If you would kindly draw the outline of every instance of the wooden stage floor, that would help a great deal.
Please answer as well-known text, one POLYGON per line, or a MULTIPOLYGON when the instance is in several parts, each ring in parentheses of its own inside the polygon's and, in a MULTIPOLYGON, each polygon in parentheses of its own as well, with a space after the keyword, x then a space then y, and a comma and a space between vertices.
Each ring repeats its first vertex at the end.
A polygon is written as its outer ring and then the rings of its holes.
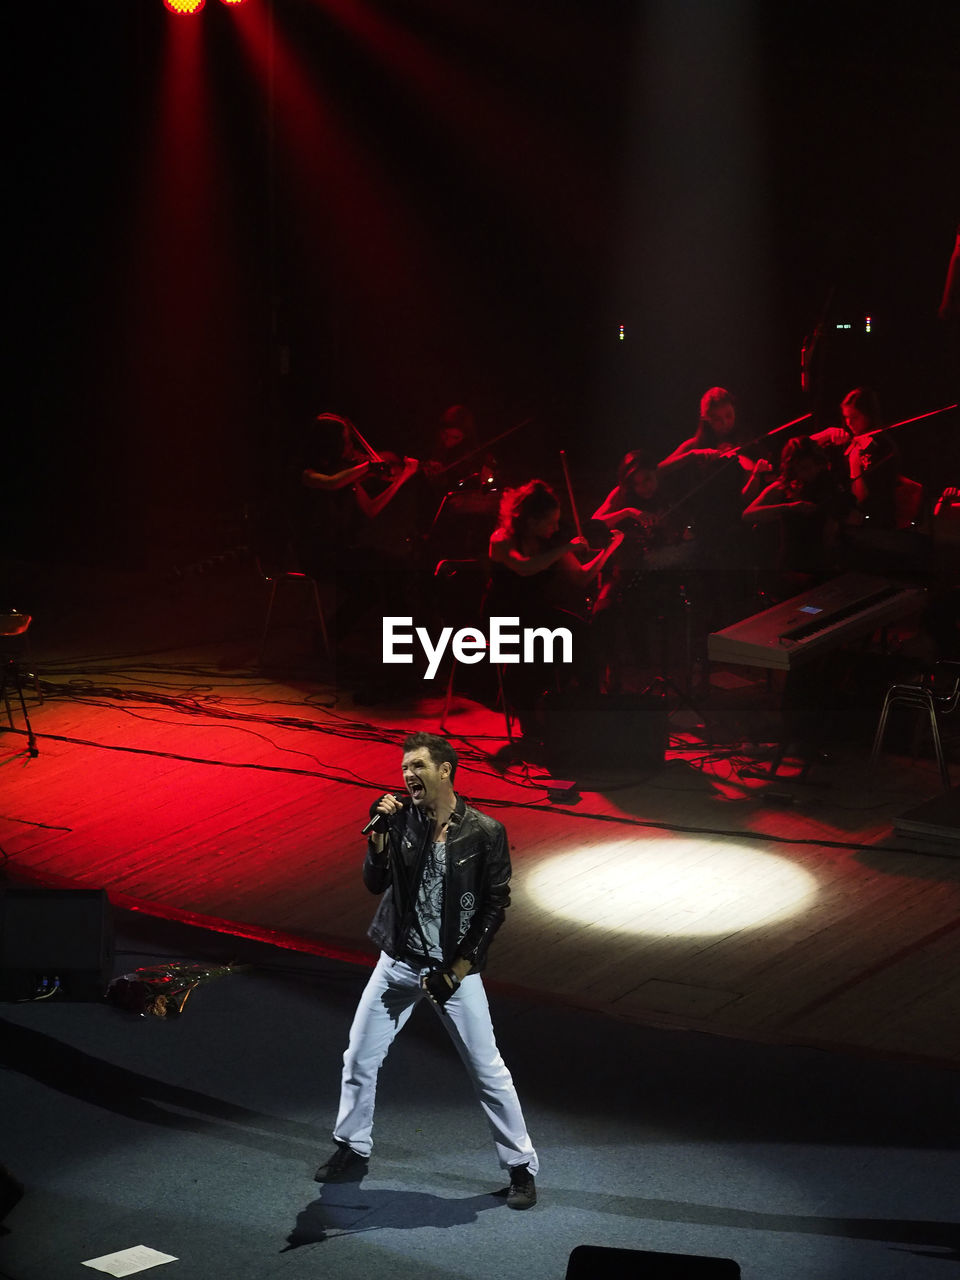
MULTIPOLYGON (((631 767, 625 741, 623 766, 579 776, 580 800, 569 805, 549 802, 541 769, 495 769, 490 757, 503 743, 503 718, 476 702, 457 699, 447 726, 463 754, 457 789, 507 824, 514 865, 513 903, 490 955, 489 979, 554 1002, 601 1009, 613 1016, 717 1034, 960 1063, 960 858, 892 832, 896 816, 940 790, 933 761, 889 755, 871 776, 864 742, 848 743, 805 784, 789 778, 764 783, 742 775, 750 762, 739 747, 702 745, 684 709, 671 718, 672 750, 659 770, 631 767)), ((288 665, 261 672, 253 662, 261 597, 229 576, 221 583, 100 584, 100 596, 51 587, 33 631, 36 664, 49 696, 28 701, 40 755, 31 760, 19 732, 0 736, 0 841, 13 876, 108 889, 115 899, 158 914, 188 913, 223 922, 226 929, 276 934, 339 954, 372 959, 365 933, 375 904, 360 884, 361 828, 372 795, 399 784, 399 742, 413 728, 437 729, 442 705, 438 692, 358 707, 307 654, 296 617, 281 618, 270 644, 288 665)), ((730 682, 713 691, 721 708, 730 682)))

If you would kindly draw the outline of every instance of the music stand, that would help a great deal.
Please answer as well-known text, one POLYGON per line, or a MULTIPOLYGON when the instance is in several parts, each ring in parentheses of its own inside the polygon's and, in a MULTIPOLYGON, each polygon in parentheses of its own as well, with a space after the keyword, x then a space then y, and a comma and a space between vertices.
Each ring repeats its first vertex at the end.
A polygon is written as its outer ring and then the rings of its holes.
POLYGON ((713 737, 708 718, 691 696, 693 663, 692 652, 692 604, 687 587, 681 583, 677 590, 683 613, 683 642, 684 668, 686 675, 686 689, 682 688, 668 672, 667 661, 669 648, 668 637, 669 625, 666 606, 658 609, 657 626, 660 649, 660 671, 641 692, 641 696, 673 694, 678 704, 691 711, 703 725, 707 743, 712 745, 713 737))

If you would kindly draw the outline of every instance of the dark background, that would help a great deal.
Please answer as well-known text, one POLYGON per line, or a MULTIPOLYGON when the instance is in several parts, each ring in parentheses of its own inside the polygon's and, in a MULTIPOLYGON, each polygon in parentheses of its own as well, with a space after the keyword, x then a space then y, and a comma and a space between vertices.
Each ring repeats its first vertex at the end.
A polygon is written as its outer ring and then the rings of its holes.
MULTIPOLYGON (((958 8, 952 1, 894 9, 876 5, 699 0, 462 0, 276 0, 272 64, 267 0, 231 9, 214 0, 195 18, 173 18, 157 0, 38 0, 8 16, 8 146, 13 410, 3 531, 8 554, 39 561, 73 559, 137 567, 213 550, 233 511, 278 484, 303 421, 324 407, 349 414, 375 446, 422 454, 445 405, 470 403, 486 436, 534 416, 503 453, 506 480, 555 473, 557 449, 567 447, 585 503, 608 489, 623 449, 646 443, 661 456, 694 430, 700 393, 715 383, 730 387, 755 431, 812 411, 819 425, 835 422, 838 397, 862 380, 873 383, 893 420, 955 400, 956 336, 936 317, 960 208, 957 155, 958 8), (800 392, 800 346, 824 317, 812 392, 800 392)), ((942 485, 956 463, 957 416, 950 414, 900 436, 909 475, 942 485)))

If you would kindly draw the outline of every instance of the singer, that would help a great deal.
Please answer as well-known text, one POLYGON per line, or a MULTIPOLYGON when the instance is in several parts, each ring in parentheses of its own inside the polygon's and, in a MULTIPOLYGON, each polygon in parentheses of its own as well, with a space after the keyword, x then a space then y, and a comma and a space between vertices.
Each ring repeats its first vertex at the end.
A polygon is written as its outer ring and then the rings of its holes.
POLYGON ((468 1072, 492 1132, 501 1167, 509 1172, 508 1207, 526 1210, 536 1203, 537 1155, 528 1136, 515 1086, 497 1047, 481 975, 488 949, 509 904, 510 859, 504 825, 469 806, 453 790, 458 755, 446 738, 418 732, 404 740, 401 768, 406 795, 403 801, 388 792, 374 806, 362 876, 368 891, 382 896, 368 934, 382 952, 358 1005, 344 1058, 339 1111, 333 1135, 337 1147, 314 1176, 319 1182, 359 1182, 365 1174, 371 1150, 377 1075, 393 1040, 419 1002, 425 998, 440 1016, 468 1072))

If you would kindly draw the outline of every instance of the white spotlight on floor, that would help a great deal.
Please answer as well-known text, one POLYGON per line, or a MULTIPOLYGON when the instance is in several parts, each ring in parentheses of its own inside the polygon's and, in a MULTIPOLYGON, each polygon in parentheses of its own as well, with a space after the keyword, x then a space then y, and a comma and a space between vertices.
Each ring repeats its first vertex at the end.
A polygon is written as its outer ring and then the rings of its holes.
POLYGON ((525 877, 525 889, 538 904, 552 913, 605 930, 657 936, 717 936, 760 927, 796 914, 810 905, 818 889, 816 878, 790 860, 722 837, 637 837, 570 851, 545 860, 525 877))

